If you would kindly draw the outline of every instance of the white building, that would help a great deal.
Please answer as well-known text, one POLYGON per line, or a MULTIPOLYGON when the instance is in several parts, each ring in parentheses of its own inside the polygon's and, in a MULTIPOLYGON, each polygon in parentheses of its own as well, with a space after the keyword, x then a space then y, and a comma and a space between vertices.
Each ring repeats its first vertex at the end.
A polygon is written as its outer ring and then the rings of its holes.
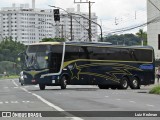
POLYGON ((0 33, 3 38, 13 37, 11 38, 14 40, 16 40, 21 42, 25 44, 28 44, 38 42, 43 38, 48 37, 54 37, 55 35, 54 27, 49 23, 54 23, 52 10, 43 10, 33 9, 29 8, 29 5, 25 4, 26 5, 21 4, 20 7, 15 7, 15 5, 11 6, 13 7, 6 8, 2 8, 0 12, 1 25, 1 29, 0 33), (48 22, 43 22, 43 21, 47 21, 48 22))
MULTIPOLYGON (((75 11, 75 9, 73 8, 68 8, 66 11, 68 12, 61 11, 61 19, 59 25, 60 25, 59 29, 60 33, 61 33, 59 37, 63 37, 63 35, 65 39, 70 40, 71 38, 71 23, 72 25, 72 40, 75 41, 89 41, 89 35, 88 31, 89 27, 89 22, 88 24, 89 20, 88 21, 89 16, 88 13, 82 13, 79 11, 75 11), (67 13, 69 13, 74 13, 71 15, 67 13), (73 14, 77 14, 78 15, 73 15, 73 14), (72 19, 72 23, 71 22, 72 19), (71 17, 72 15, 72 18, 71 17)), ((97 25, 92 22, 91 25, 92 31, 91 29, 92 42, 96 42, 98 41, 97 30, 97 25)), ((97 22, 97 17, 94 12, 93 14, 92 12, 91 17, 92 21, 97 22)))
MULTIPOLYGON (((72 15, 72 34, 71 31, 71 17, 67 14, 70 13, 71 12, 77 14, 83 15, 83 16, 88 18, 88 13, 81 13, 79 8, 77 12, 72 8, 66 10, 68 13, 61 11, 61 18, 60 23, 55 23, 53 15, 53 10, 51 9, 36 9, 35 6, 35 0, 33 0, 32 7, 33 8, 29 8, 29 4, 22 4, 18 7, 14 4, 10 7, 6 7, 1 9, 0 12, 0 38, 1 40, 6 38, 11 37, 15 40, 19 41, 25 44, 28 44, 38 42, 45 38, 63 37, 67 40, 71 40, 71 33, 72 35, 72 40, 75 41, 89 41, 88 38, 88 30, 87 32, 88 26, 88 20, 76 15, 72 15)), ((97 25, 92 23, 92 41, 96 42, 97 40, 97 25)), ((93 12, 92 14, 92 20, 96 22, 97 21, 97 17, 93 12)))
POLYGON ((148 22, 154 19, 156 20, 151 23, 147 25, 148 42, 148 44, 152 46, 153 48, 154 46, 155 53, 155 57, 156 59, 160 59, 160 11, 156 8, 157 6, 160 10, 160 0, 151 0, 152 3, 149 2, 149 0, 147 0, 147 20, 148 22), (154 6, 155 4, 156 6, 156 7, 154 6))

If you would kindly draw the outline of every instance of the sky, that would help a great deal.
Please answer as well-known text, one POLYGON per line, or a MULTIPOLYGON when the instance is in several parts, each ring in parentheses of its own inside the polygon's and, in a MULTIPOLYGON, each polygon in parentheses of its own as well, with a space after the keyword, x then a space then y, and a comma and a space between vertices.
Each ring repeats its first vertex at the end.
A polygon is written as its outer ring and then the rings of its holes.
MULTIPOLYGON (((121 31, 123 27, 124 28, 128 28, 145 23, 147 21, 146 8, 146 0, 91 0, 91 2, 96 2, 91 5, 91 11, 96 13, 96 14, 98 18, 97 22, 101 25, 102 25, 103 33, 106 34, 110 34, 118 29, 120 29, 121 32, 116 34, 134 33, 138 32, 139 29, 144 29, 142 30, 146 31, 146 27, 143 27, 128 31, 125 32, 121 31)), ((60 7, 64 9, 69 8, 75 8, 76 11, 77 4, 73 3, 75 2, 73 1, 80 2, 80 1, 85 2, 89 0, 35 0, 36 2, 36 8, 46 9, 50 9, 51 8, 47 5, 52 5, 60 7)), ((5 7, 11 7, 12 5, 12 3, 20 4, 29 3, 31 8, 31 6, 32 0, 6 0, 2 2, 2 0, 0 0, 1 1, 0 8, 5 7)), ((83 12, 87 12, 89 11, 88 6, 90 5, 82 3, 84 4, 81 4, 81 11, 83 12)))

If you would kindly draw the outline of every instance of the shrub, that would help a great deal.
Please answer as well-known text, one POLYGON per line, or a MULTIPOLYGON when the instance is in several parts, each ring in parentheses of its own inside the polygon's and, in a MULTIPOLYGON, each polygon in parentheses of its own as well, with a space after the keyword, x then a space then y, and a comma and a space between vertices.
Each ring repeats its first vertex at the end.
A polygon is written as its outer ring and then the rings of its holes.
POLYGON ((154 94, 160 94, 160 85, 153 87, 149 92, 149 93, 154 94))

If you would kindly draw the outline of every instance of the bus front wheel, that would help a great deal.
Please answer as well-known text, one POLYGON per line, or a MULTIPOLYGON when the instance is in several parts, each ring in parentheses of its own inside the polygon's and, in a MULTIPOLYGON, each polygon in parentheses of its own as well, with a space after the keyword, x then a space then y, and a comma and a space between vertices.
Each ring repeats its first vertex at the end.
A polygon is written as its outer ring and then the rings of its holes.
POLYGON ((130 88, 133 89, 139 89, 140 88, 140 84, 138 78, 134 77, 131 82, 130 84, 130 88))
POLYGON ((45 90, 45 84, 39 84, 40 91, 41 90, 45 90))
POLYGON ((67 84, 67 80, 65 76, 64 75, 61 79, 61 89, 66 89, 67 84))

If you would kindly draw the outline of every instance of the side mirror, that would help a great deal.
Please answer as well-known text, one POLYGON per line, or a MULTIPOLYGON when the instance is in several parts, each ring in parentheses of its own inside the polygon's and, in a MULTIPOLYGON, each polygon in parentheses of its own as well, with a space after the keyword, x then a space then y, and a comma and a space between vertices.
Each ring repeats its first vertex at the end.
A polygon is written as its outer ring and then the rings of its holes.
POLYGON ((45 60, 48 60, 49 59, 48 56, 45 56, 45 60))

